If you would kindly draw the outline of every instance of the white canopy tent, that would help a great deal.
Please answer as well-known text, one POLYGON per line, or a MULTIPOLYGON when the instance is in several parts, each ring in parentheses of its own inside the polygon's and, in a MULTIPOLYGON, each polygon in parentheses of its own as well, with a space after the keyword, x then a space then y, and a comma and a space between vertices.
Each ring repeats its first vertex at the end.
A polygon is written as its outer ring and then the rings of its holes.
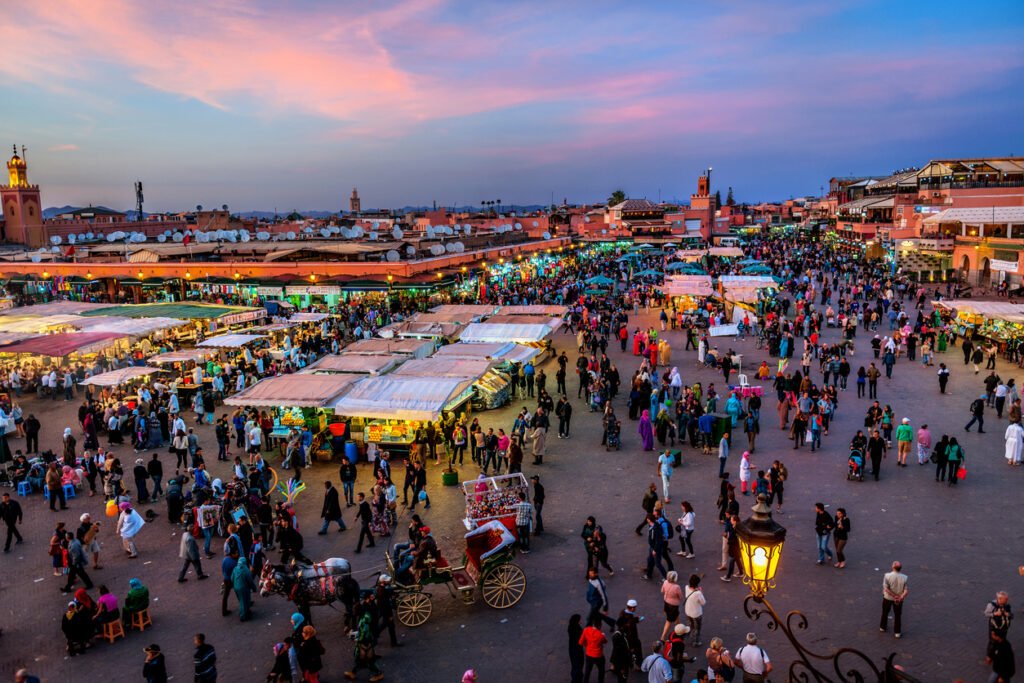
POLYGON ((434 344, 433 340, 407 339, 363 339, 343 348, 343 354, 391 355, 396 354, 408 355, 417 358, 426 358, 433 352, 434 344))
POLYGON ((467 343, 496 342, 537 343, 542 341, 551 333, 552 328, 545 324, 513 324, 491 323, 472 323, 465 328, 460 335, 460 341, 467 343))
POLYGON ((353 385, 333 406, 335 413, 342 415, 372 419, 437 420, 443 410, 455 405, 464 395, 467 399, 473 382, 460 378, 432 377, 388 376, 365 378, 353 385))
POLYGON ((669 297, 680 296, 710 296, 714 294, 711 275, 675 275, 666 278, 661 288, 664 294, 669 297))
POLYGON ((143 318, 124 318, 116 317, 104 317, 80 318, 80 322, 71 323, 73 326, 90 331, 102 331, 117 332, 132 337, 141 337, 162 330, 183 327, 189 323, 185 320, 165 317, 143 318))
POLYGON ((1024 322, 1024 304, 1014 304, 1006 302, 992 301, 977 301, 965 299, 948 299, 932 303, 937 307, 974 315, 979 315, 989 319, 995 319, 1018 323, 1024 322))
POLYGON ((348 374, 305 374, 298 373, 265 378, 254 385, 224 400, 226 405, 253 407, 275 406, 296 407, 329 407, 343 394, 358 382, 364 379, 364 375, 348 374))
POLYGON ((144 366, 129 366, 129 367, 113 370, 89 377, 81 382, 84 385, 107 386, 105 387, 117 386, 138 378, 161 372, 162 369, 144 366))
POLYGON ((148 362, 158 364, 193 361, 198 362, 203 361, 214 352, 213 350, 199 349, 187 349, 185 350, 173 351, 152 356, 148 360, 148 362))
POLYGON ((440 347, 433 357, 458 358, 472 359, 477 358, 523 363, 543 353, 543 349, 537 347, 511 343, 460 343, 440 347))
POLYGON ((387 373, 397 365, 408 359, 408 356, 400 355, 381 355, 341 354, 339 355, 327 355, 311 364, 302 370, 299 374, 318 374, 341 373, 369 374, 374 375, 387 373))
POLYGON ((290 316, 289 320, 294 323, 315 322, 319 322, 332 316, 326 313, 308 312, 298 312, 290 316))
POLYGON ((197 344, 198 347, 213 348, 238 348, 250 343, 267 337, 266 335, 258 334, 227 334, 207 339, 197 344))
POLYGON ((392 376, 409 376, 432 377, 460 378, 474 381, 482 377, 496 362, 485 359, 478 359, 441 357, 435 356, 425 359, 416 359, 408 361, 395 370, 392 376))

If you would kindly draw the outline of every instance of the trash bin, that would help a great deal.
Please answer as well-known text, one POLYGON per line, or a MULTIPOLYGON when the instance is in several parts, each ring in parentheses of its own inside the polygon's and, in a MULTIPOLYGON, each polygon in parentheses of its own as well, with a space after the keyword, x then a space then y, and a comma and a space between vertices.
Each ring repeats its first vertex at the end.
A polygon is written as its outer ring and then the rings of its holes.
POLYGON ((723 413, 717 413, 712 416, 715 418, 712 428, 712 444, 717 445, 725 433, 729 433, 731 441, 732 419, 730 415, 723 413))
POLYGON ((349 441, 345 443, 345 456, 348 461, 354 464, 358 461, 359 452, 357 443, 354 441, 349 441))

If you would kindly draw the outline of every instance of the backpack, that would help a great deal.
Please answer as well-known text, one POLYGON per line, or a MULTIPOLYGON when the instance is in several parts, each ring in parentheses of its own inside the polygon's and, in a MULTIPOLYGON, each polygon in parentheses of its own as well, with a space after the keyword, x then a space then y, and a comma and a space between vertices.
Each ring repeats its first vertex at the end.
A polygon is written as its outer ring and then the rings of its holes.
POLYGON ((666 540, 673 539, 674 533, 672 527, 664 517, 659 518, 659 522, 662 528, 663 534, 666 540))

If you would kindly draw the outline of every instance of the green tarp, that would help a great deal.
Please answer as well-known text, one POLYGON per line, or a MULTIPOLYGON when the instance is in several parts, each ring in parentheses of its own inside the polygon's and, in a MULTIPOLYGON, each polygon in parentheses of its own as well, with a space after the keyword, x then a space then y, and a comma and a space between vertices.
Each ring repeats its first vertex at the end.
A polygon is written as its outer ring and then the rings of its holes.
POLYGON ((182 319, 212 319, 235 313, 243 312, 250 309, 243 307, 198 304, 192 303, 158 303, 156 304, 130 304, 107 307, 84 311, 81 315, 90 316, 116 316, 132 318, 166 317, 182 319))

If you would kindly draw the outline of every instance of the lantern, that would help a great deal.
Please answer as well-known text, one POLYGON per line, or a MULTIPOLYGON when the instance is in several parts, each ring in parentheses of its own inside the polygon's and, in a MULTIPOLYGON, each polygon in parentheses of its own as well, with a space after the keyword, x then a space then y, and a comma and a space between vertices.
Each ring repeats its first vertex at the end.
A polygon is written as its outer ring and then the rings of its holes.
POLYGON ((766 496, 760 494, 756 505, 752 507, 752 516, 740 523, 736 530, 739 541, 741 561, 744 572, 744 583, 750 585, 751 593, 757 598, 763 598, 769 589, 774 588, 776 574, 786 534, 786 529, 774 521, 770 514, 770 508, 766 503, 766 496))

